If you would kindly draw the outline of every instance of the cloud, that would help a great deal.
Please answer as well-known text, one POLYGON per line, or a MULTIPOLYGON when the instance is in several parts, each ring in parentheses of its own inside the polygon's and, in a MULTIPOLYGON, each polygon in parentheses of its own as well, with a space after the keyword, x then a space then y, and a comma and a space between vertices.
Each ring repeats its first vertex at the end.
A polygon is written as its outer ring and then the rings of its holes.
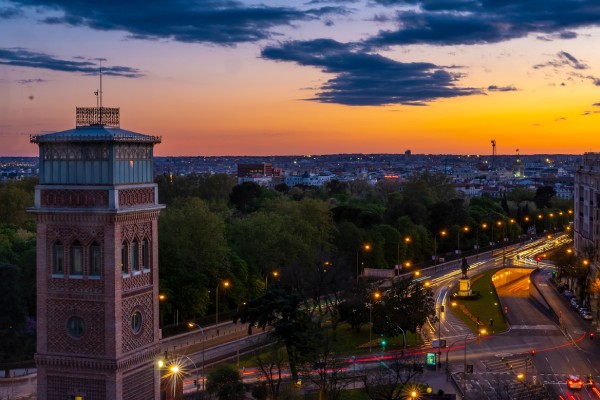
POLYGON ((569 53, 564 51, 560 51, 562 52, 557 53, 557 58, 544 63, 534 65, 533 69, 538 69, 546 67, 553 67, 557 68, 564 67, 570 67, 574 69, 580 70, 589 69, 589 66, 581 62, 575 57, 569 53))
POLYGON ((515 87, 513 86, 503 86, 491 85, 489 86, 488 86, 487 90, 492 91, 504 92, 511 91, 515 91, 519 90, 515 87))
POLYGON ((10 19, 19 17, 24 15, 23 11, 17 8, 11 7, 4 7, 0 8, 0 20, 3 19, 10 19))
POLYGON ((571 31, 564 31, 562 32, 554 33, 550 34, 542 35, 537 36, 537 39, 543 41, 565 40, 570 39, 576 39, 579 35, 575 32, 571 31))
POLYGON ((47 82, 47 80, 43 79, 20 79, 22 80, 18 80, 17 83, 24 85, 35 83, 40 83, 47 82))
MULTIPOLYGON (((0 48, 0 65, 26 67, 66 72, 75 72, 90 75, 94 75, 98 73, 98 64, 93 60, 87 60, 79 58, 78 61, 59 59, 47 54, 31 51, 21 48, 0 48)), ((107 75, 118 76, 130 78, 138 78, 144 76, 138 69, 129 67, 117 66, 102 66, 103 73, 107 75)))
POLYGON ((236 0, 203 0, 199 1, 177 0, 154 0, 148 1, 136 0, 128 2, 125 7, 121 1, 107 0, 95 2, 90 9, 90 3, 74 0, 57 0, 50 3, 42 0, 12 0, 16 3, 53 12, 42 20, 46 23, 86 27, 98 30, 127 32, 129 37, 147 40, 169 40, 192 43, 205 43, 229 46, 245 42, 252 42, 273 37, 272 28, 279 26, 290 26, 297 21, 318 19, 327 15, 348 13, 348 9, 338 6, 326 6, 302 10, 288 7, 274 7, 263 5, 250 6, 236 0))
POLYGON ((546 0, 542 2, 528 1, 428 0, 372 0, 377 4, 393 8, 397 25, 395 29, 383 30, 376 35, 366 40, 366 44, 374 48, 384 48, 395 45, 421 44, 442 45, 467 45, 489 43, 495 43, 536 34, 548 41, 554 38, 569 39, 577 35, 572 31, 580 27, 600 26, 600 3, 595 0, 580 0, 575 2, 560 0, 546 0))
POLYGON ((270 46, 263 49, 261 54, 263 58, 278 61, 294 62, 300 65, 316 67, 334 77, 323 84, 316 96, 307 100, 348 105, 367 106, 376 106, 393 104, 420 105, 439 99, 480 94, 484 94, 480 89, 456 87, 456 83, 462 75, 453 71, 457 67, 443 67, 428 63, 403 63, 375 54, 362 52, 359 45, 342 43, 328 39, 317 39, 308 41, 290 41, 277 46, 270 46))
POLYGON ((593 103, 592 106, 599 107, 600 107, 600 102, 596 103, 593 103))

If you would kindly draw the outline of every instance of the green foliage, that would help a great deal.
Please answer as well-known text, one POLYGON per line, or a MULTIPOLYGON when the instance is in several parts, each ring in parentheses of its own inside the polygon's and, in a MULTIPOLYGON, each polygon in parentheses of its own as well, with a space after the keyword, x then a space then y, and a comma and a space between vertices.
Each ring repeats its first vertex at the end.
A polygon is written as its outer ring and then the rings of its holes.
POLYGON ((234 178, 226 174, 193 173, 185 176, 169 174, 159 176, 154 180, 158 184, 159 198, 159 202, 169 205, 177 198, 184 198, 197 197, 210 203, 219 202, 227 203, 229 200, 229 195, 236 182, 234 178))
POLYGON ((239 371, 234 367, 228 364, 220 364, 209 372, 207 376, 206 388, 207 392, 215 396, 220 400, 237 400, 243 398, 244 394, 244 389, 239 371))
POLYGON ((556 194, 556 192, 552 186, 540 186, 536 191, 534 199, 535 203, 538 208, 542 208, 551 207, 551 200, 556 194))
POLYGON ((7 182, 0 184, 0 223, 6 223, 13 224, 17 226, 22 226, 33 219, 32 215, 28 214, 26 210, 34 205, 34 186, 37 182, 37 179, 29 179, 22 181, 7 182))
POLYGON ((314 336, 320 332, 305 309, 300 309, 300 296, 280 288, 271 286, 263 296, 248 301, 240 308, 235 316, 234 321, 238 320, 242 323, 248 323, 248 333, 252 334, 253 325, 263 329, 268 325, 272 326, 271 336, 285 345, 293 381, 297 381, 298 373, 298 364, 303 359, 302 355, 311 354, 317 341, 314 336))
MULTIPOLYGON (((225 222, 219 215, 210 212, 205 202, 197 198, 176 199, 171 206, 162 212, 159 221, 159 233, 161 280, 161 286, 169 295, 169 301, 173 310, 178 310, 183 319, 207 313, 209 301, 209 290, 214 289, 223 278, 233 279, 232 290, 235 294, 235 288, 243 287, 246 283, 240 280, 246 277, 242 269, 233 274, 231 270, 231 255, 225 239, 225 222)), ((238 264, 239 269, 244 264, 238 264)))
POLYGON ((401 332, 400 327, 405 331, 410 331, 415 332, 417 327, 424 325, 427 319, 435 317, 435 302, 432 289, 423 285, 421 281, 414 281, 411 277, 394 281, 391 288, 381 293, 381 299, 373 303, 373 331, 386 337, 398 336, 401 332))

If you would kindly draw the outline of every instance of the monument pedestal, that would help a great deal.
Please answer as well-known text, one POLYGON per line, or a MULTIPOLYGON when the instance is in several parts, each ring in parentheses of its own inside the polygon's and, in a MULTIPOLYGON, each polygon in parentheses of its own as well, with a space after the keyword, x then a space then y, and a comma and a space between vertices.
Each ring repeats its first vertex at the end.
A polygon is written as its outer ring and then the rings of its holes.
POLYGON ((465 297, 471 296, 472 294, 470 286, 470 278, 463 278, 459 279, 459 289, 457 293, 458 296, 465 297))

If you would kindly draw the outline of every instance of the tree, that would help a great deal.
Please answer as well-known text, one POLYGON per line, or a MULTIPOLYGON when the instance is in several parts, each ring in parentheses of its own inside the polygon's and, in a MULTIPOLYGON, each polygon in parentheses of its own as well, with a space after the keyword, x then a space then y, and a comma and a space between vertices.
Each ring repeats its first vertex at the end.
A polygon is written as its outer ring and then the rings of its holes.
POLYGON ((257 184, 253 182, 244 182, 233 187, 230 196, 230 201, 237 209, 243 213, 249 213, 255 211, 259 208, 259 201, 263 193, 263 189, 257 184))
POLYGON ((279 397, 282 380, 282 376, 284 365, 283 365, 285 357, 279 345, 275 344, 271 344, 265 353, 263 352, 255 356, 255 361, 266 380, 266 389, 268 396, 271 400, 277 400, 279 397))
MULTIPOLYGON (((25 334, 27 311, 21 291, 21 275, 18 267, 10 264, 0 263, 0 298, 0 333, 0 362, 5 362, 21 360, 27 357, 27 351, 25 343, 26 338, 25 334)), ((7 366, 5 369, 5 376, 9 376, 9 370, 7 366)))
POLYGON ((536 205, 538 209, 545 208, 549 208, 553 205, 551 203, 552 197, 556 196, 556 192, 552 186, 540 186, 536 191, 534 199, 536 205))
POLYGON ((270 286, 264 296, 248 301, 240 308, 234 317, 234 322, 248 323, 248 334, 252 333, 253 325, 264 330, 268 324, 273 327, 270 334, 274 339, 283 343, 286 349, 292 380, 297 381, 299 364, 303 359, 302 355, 312 353, 312 347, 316 342, 313 337, 318 331, 317 327, 311 320, 307 312, 300 308, 300 299, 298 295, 282 288, 270 286))
POLYGON ((373 331, 388 337, 396 336, 401 334, 401 330, 416 332, 417 328, 424 325, 428 318, 435 318, 435 301, 433 297, 433 290, 429 287, 425 287, 421 281, 415 281, 410 277, 394 281, 391 288, 383 292, 380 300, 374 304, 373 313, 373 331))
POLYGON ((390 361, 381 361, 375 369, 364 375, 363 380, 365 391, 370 400, 397 400, 409 398, 410 394, 406 392, 405 386, 422 375, 423 369, 419 356, 411 356, 399 354, 395 354, 390 361))
POLYGON ((244 397, 244 389, 239 371, 233 366, 226 364, 220 364, 208 373, 207 377, 206 388, 207 392, 211 394, 216 395, 219 400, 237 400, 244 397))
POLYGON ((180 198, 162 212, 159 219, 159 253, 161 269, 161 290, 167 291, 172 310, 178 310, 183 320, 205 314, 209 308, 210 301, 209 290, 213 290, 223 278, 228 278, 234 280, 228 293, 235 293, 247 284, 248 275, 241 264, 234 275, 230 269, 232 256, 225 239, 225 224, 222 216, 211 212, 205 202, 197 198, 182 199, 180 198))

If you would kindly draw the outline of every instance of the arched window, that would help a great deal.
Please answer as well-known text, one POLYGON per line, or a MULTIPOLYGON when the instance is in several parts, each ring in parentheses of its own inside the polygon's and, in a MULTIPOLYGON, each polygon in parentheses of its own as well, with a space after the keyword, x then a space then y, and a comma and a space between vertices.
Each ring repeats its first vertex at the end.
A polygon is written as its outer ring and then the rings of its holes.
POLYGON ((128 256, 128 252, 127 243, 123 242, 122 244, 121 259, 122 274, 127 274, 129 273, 128 256))
POLYGON ((83 275, 83 248, 81 244, 77 241, 71 244, 70 251, 70 275, 83 275))
POLYGON ((139 241, 135 240, 131 243, 131 258, 132 270, 135 271, 140 271, 139 254, 139 247, 138 242, 139 241))
POLYGON ((145 269, 149 269, 150 267, 149 252, 149 243, 147 239, 144 239, 141 243, 141 251, 142 257, 141 261, 142 267, 145 269))
POLYGON ((52 260, 52 274, 64 274, 64 247, 60 241, 58 241, 53 245, 52 260))
POLYGON ((97 242, 93 242, 90 246, 89 253, 89 276, 101 276, 101 256, 100 247, 97 242))

